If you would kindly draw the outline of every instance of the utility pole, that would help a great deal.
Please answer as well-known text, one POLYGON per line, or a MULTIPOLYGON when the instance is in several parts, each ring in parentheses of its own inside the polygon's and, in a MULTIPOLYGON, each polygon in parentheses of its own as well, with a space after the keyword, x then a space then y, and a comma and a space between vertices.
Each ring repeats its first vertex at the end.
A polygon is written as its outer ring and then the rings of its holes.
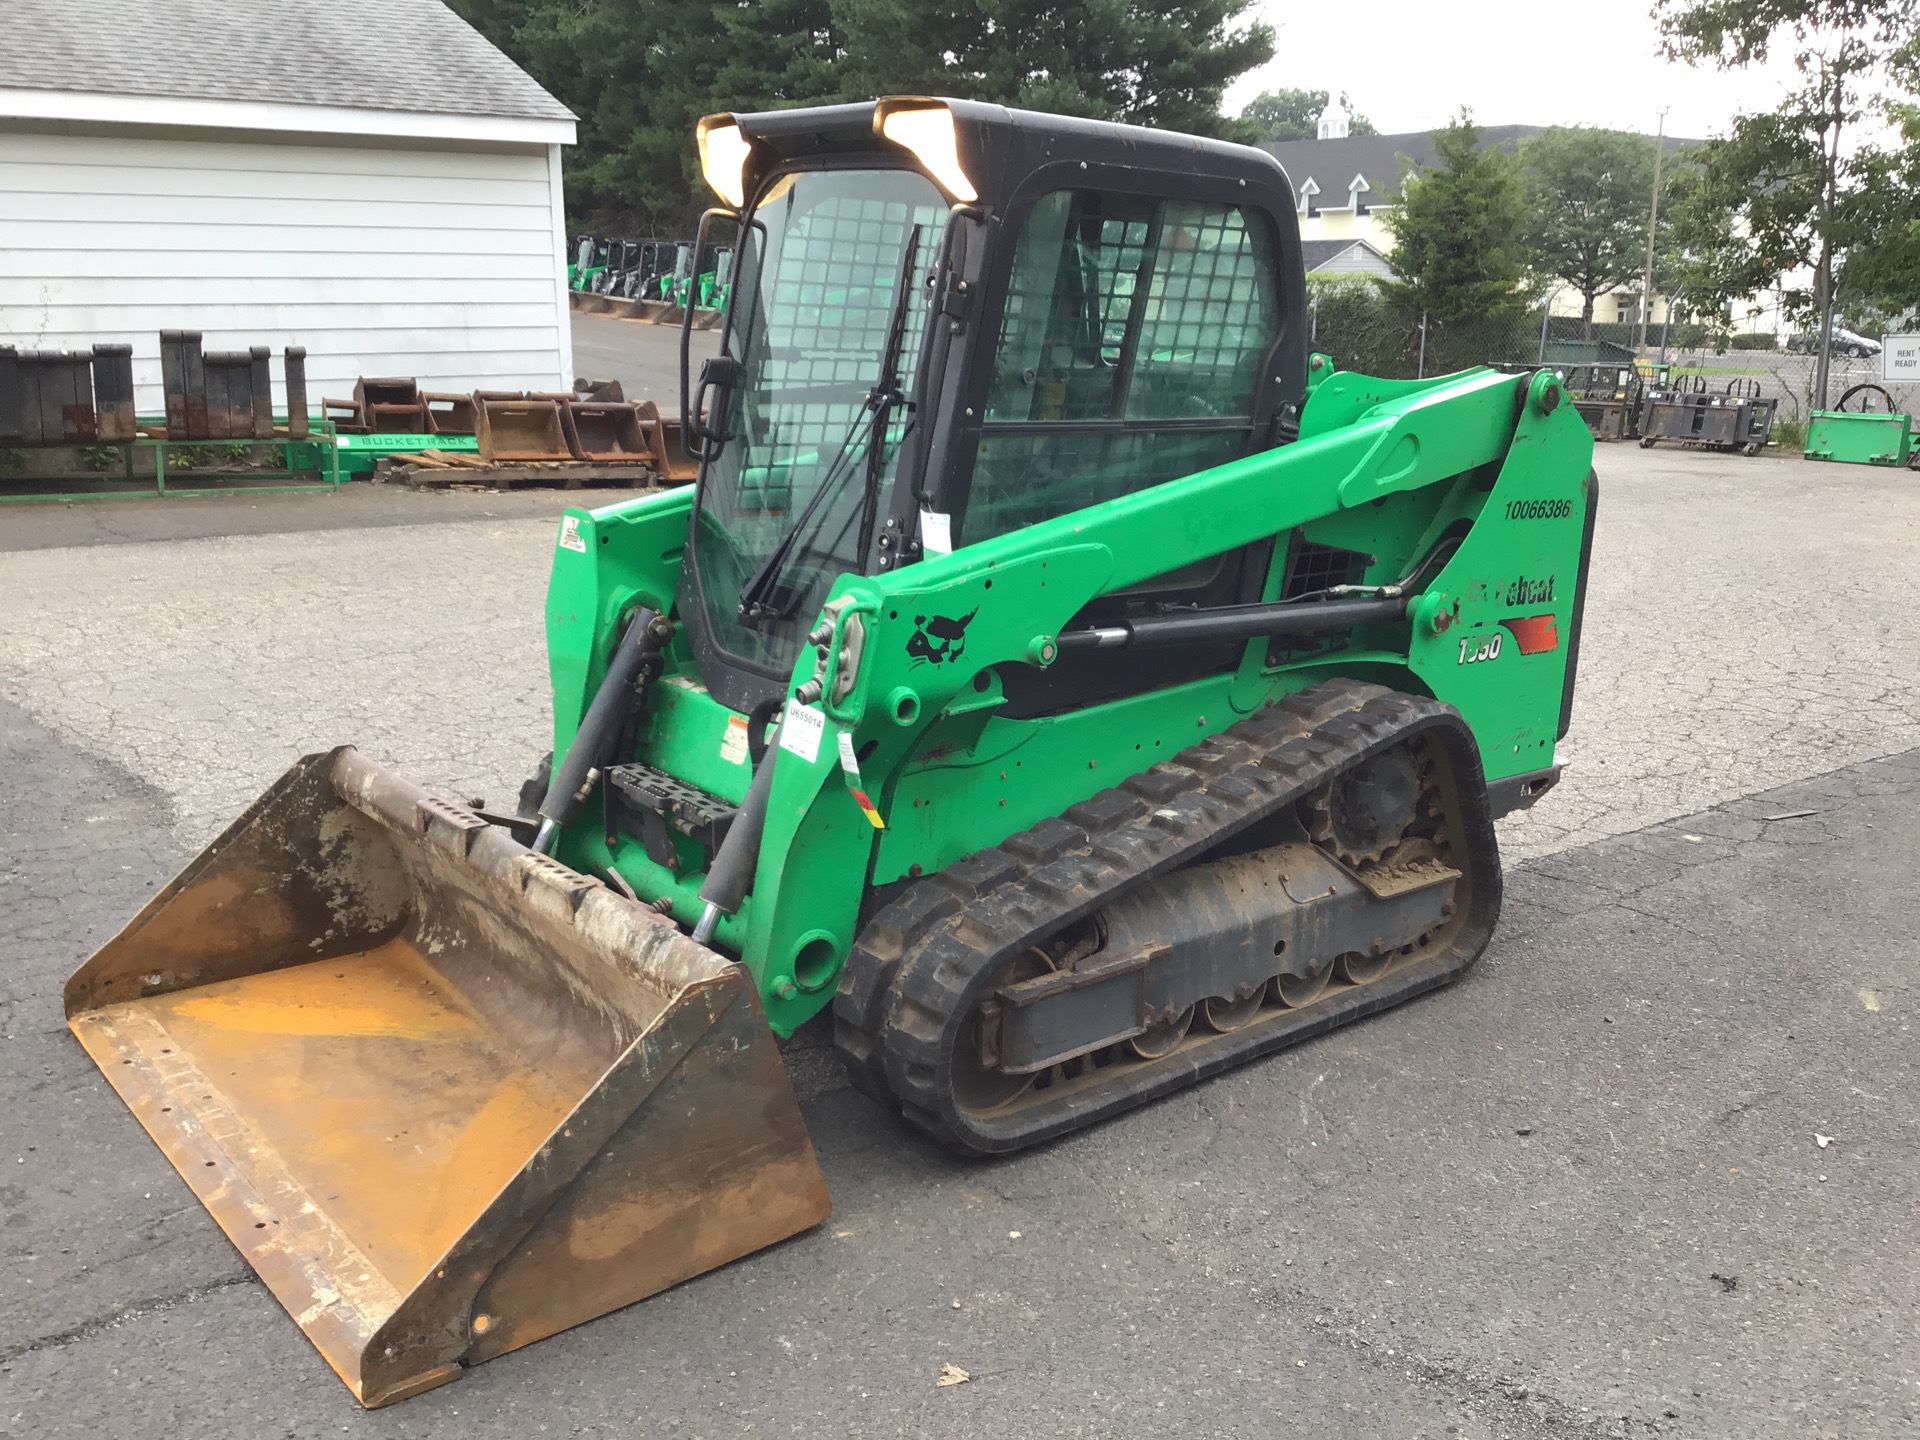
POLYGON ((1638 349, 1646 349, 1652 296, 1652 280, 1655 244, 1659 205, 1660 179, 1664 149, 1664 119, 1670 107, 1661 107, 1658 112, 1658 131, 1655 148, 1652 190, 1639 321, 1638 349))

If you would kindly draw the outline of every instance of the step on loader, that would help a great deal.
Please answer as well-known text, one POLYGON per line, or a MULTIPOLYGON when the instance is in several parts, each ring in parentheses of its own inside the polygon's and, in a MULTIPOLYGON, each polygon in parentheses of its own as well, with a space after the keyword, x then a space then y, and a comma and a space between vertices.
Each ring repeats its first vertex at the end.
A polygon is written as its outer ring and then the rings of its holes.
POLYGON ((1589 432, 1552 373, 1370 379, 1309 353, 1293 188, 1272 157, 1223 143, 953 100, 898 99, 706 119, 696 137, 716 206, 677 269, 690 277, 725 227, 737 246, 719 353, 682 384, 679 425, 698 483, 560 519, 546 610, 555 742, 510 817, 435 798, 349 747, 305 758, 69 981, 69 1024, 202 1201, 363 1404, 381 1404, 809 1228, 827 1213, 826 1192, 776 1044, 827 1015, 852 1082, 879 1107, 968 1155, 1008 1153, 1070 1132, 1458 979, 1496 926, 1502 885, 1494 821, 1552 787, 1571 704, 1596 497, 1589 432))

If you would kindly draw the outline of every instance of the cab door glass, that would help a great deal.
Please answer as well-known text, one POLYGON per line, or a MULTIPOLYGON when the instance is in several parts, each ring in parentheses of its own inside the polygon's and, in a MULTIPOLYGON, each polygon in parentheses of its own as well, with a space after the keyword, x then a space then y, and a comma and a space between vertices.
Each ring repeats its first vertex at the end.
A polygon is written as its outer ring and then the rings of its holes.
POLYGON ((1089 190, 1062 190, 1045 195, 1028 213, 1017 242, 970 492, 960 524, 962 543, 985 539, 1223 463, 1248 451, 1262 364, 1279 336, 1280 316, 1272 231, 1264 215, 1232 205, 1089 190))

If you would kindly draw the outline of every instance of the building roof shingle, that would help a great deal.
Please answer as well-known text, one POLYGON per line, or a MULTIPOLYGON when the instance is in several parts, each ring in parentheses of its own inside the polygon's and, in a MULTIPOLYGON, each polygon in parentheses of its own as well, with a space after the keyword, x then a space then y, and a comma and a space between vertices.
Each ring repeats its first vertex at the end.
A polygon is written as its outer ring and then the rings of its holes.
MULTIPOLYGON (((1395 134, 1271 142, 1260 146, 1277 158, 1297 190, 1310 177, 1319 185, 1323 204, 1339 205, 1355 175, 1364 176, 1372 188, 1370 203, 1379 203, 1398 193, 1404 158, 1423 168, 1436 161, 1433 130, 1395 134)), ((1482 143, 1512 148, 1521 139, 1539 132, 1542 127, 1518 125, 1481 128, 1482 143)))
POLYGON ((1364 240, 1350 237, 1338 239, 1304 239, 1301 243, 1304 269, 1310 272, 1356 246, 1362 246, 1378 255, 1378 251, 1364 240))
POLYGON ((0 89, 358 108, 445 115, 569 121, 571 112, 439 0, 4 0, 11 42, 0 46, 0 89))
MULTIPOLYGON (((1405 161, 1424 168, 1436 164, 1435 130, 1379 135, 1269 142, 1260 146, 1279 161, 1297 191, 1311 178, 1319 188, 1321 206, 1343 205, 1355 175, 1364 177, 1370 186, 1367 204, 1390 203, 1398 194, 1405 161)), ((1481 144, 1511 151, 1546 127, 1528 125, 1480 126, 1481 144)), ((1667 135, 1663 146, 1667 153, 1700 143, 1689 139, 1667 135)))

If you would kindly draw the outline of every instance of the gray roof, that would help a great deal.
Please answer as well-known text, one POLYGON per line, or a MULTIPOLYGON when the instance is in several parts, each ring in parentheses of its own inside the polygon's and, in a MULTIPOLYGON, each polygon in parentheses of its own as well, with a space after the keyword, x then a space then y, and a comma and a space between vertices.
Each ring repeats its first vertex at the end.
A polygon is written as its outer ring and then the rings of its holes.
POLYGON ((568 120, 571 112, 439 0, 0 0, 10 42, 0 46, 0 88, 359 108, 429 114, 568 120))
POLYGON ((1301 242, 1304 269, 1309 272, 1313 271, 1356 246, 1369 250, 1378 258, 1383 258, 1377 248, 1362 239, 1349 237, 1342 239, 1308 239, 1301 242))
MULTIPOLYGON (((1297 191, 1311 177, 1319 187, 1321 207, 1345 205, 1350 183, 1356 175, 1364 176, 1370 187, 1367 204, 1384 203, 1397 193, 1404 164, 1408 159, 1421 168, 1431 166, 1437 161, 1433 130, 1384 135, 1269 142, 1260 147, 1277 158, 1297 191)), ((1480 127, 1481 144, 1513 151, 1523 139, 1537 134, 1546 127, 1526 125, 1480 127)), ((1670 152, 1699 142, 1668 136, 1664 148, 1670 152)))
MULTIPOLYGON (((1363 175, 1371 187, 1369 203, 1377 203, 1397 192, 1405 158, 1424 168, 1437 160, 1432 130, 1385 135, 1271 142, 1260 147, 1277 157, 1296 190, 1311 177, 1320 188, 1321 206, 1343 204, 1354 175, 1363 175)), ((1482 144, 1514 147, 1520 139, 1539 132, 1539 126, 1482 127, 1482 144)))

